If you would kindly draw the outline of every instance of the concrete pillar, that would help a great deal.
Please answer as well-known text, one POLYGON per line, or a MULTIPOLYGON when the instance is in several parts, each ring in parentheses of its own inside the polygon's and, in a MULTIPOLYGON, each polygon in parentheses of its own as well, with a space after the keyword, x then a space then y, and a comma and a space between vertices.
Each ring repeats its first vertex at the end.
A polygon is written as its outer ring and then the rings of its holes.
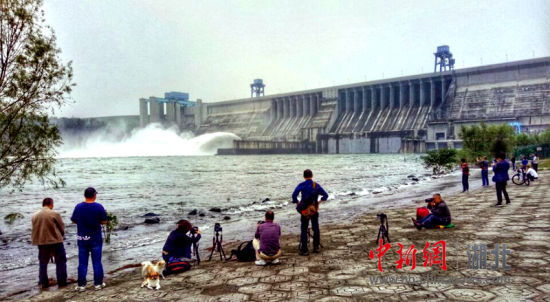
POLYGON ((175 105, 175 113, 176 123, 180 128, 182 125, 182 112, 183 106, 181 104, 177 103, 175 105))
POLYGON ((348 112, 352 111, 352 103, 351 90, 347 89, 345 95, 346 96, 345 99, 346 99, 345 106, 345 111, 348 112))
POLYGON ((441 102, 442 104, 445 100, 446 90, 446 86, 444 77, 441 77, 441 102))
POLYGON ((320 110, 322 102, 322 93, 321 95, 320 93, 315 95, 314 110, 315 114, 316 113, 320 110))
POLYGON ((303 114, 303 116, 308 116, 310 115, 309 104, 310 104, 309 99, 312 96, 308 95, 304 95, 305 96, 302 96, 303 114))
POLYGON ((149 116, 148 109, 149 103, 147 99, 141 98, 139 100, 140 120, 140 125, 141 127, 145 127, 149 122, 149 116))
POLYGON ((315 104, 317 96, 316 95, 312 95, 310 98, 310 115, 313 116, 314 116, 316 112, 316 108, 315 104))
POLYGON ((355 113, 359 113, 359 105, 360 101, 359 96, 359 89, 355 89, 354 92, 354 104, 353 109, 355 113))
POLYGON ((277 119, 277 111, 276 104, 275 100, 271 100, 271 111, 270 109, 271 115, 271 119, 272 121, 277 119))
POLYGON ((166 103, 166 121, 171 122, 175 122, 175 102, 170 102, 166 103))
POLYGON ((419 81, 419 91, 420 105, 421 107, 424 106, 425 102, 425 97, 424 84, 421 78, 419 81))
POLYGON ((376 109, 377 105, 376 107, 375 96, 375 87, 373 86, 369 88, 370 90, 370 95, 371 99, 370 97, 371 106, 372 110, 376 109))
POLYGON ((409 107, 415 106, 414 105, 415 96, 414 87, 414 83, 413 81, 409 81, 409 107))
POLYGON ((363 112, 367 112, 367 110, 369 110, 367 106, 367 101, 366 88, 364 87, 362 87, 362 108, 363 112))
POLYGON ((402 108, 404 107, 406 102, 405 97, 405 88, 403 83, 401 81, 399 84, 399 103, 400 108, 402 108))
POLYGON ((301 96, 297 96, 295 97, 296 107, 296 116, 301 117, 303 114, 303 109, 302 100, 301 96))
POLYGON ((296 115, 296 101, 294 97, 290 97, 290 117, 295 117, 296 115))
POLYGON ((195 126, 197 129, 201 126, 203 119, 203 107, 202 100, 198 98, 195 107, 195 126))
POLYGON ((435 100, 436 96, 435 91, 435 82, 430 77, 430 107, 434 107, 435 105, 435 100))
POLYGON ((382 85, 380 85, 380 103, 381 109, 383 109, 385 108, 387 104, 385 91, 385 87, 382 85))
POLYGON ((390 109, 393 109, 394 107, 394 89, 392 85, 392 83, 391 83, 387 86, 389 86, 389 105, 390 109))
POLYGON ((162 105, 161 103, 157 102, 155 97, 150 97, 149 101, 150 107, 150 122, 152 123, 156 123, 160 122, 160 106, 158 105, 162 105))
POLYGON ((282 99, 283 107, 283 114, 284 118, 288 118, 289 116, 289 100, 288 98, 284 98, 282 99))

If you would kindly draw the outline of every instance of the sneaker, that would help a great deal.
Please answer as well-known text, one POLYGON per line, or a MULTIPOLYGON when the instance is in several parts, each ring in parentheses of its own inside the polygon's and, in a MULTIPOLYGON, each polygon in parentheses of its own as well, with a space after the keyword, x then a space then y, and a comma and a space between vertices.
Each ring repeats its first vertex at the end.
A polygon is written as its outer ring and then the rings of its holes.
POLYGON ((422 226, 420 223, 418 223, 416 219, 412 218, 410 219, 412 220, 415 227, 419 230, 421 230, 422 226))
POLYGON ((314 247, 313 252, 314 253, 319 253, 320 251, 319 247, 314 247))
POLYGON ((75 288, 75 291, 79 292, 83 292, 87 289, 86 288, 85 286, 78 286, 78 284, 75 288))
POLYGON ((256 265, 261 266, 265 266, 267 263, 263 260, 259 259, 261 260, 256 260, 255 263, 256 265))
POLYGON ((271 264, 279 264, 280 262, 280 260, 278 259, 276 259, 272 261, 271 264))
POLYGON ((502 203, 498 203, 494 205, 496 206, 494 207, 502 207, 502 203))
POLYGON ((107 284, 103 283, 100 285, 96 285, 94 286, 94 290, 98 291, 99 290, 103 289, 106 285, 107 284))
POLYGON ((300 250, 299 255, 304 256, 308 256, 309 254, 309 253, 306 249, 305 251, 301 251, 300 250))

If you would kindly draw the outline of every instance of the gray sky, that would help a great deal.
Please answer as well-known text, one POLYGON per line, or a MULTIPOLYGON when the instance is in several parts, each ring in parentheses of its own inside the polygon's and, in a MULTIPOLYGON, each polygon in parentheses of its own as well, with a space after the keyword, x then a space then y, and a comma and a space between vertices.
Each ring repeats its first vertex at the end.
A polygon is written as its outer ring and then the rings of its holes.
POLYGON ((266 85, 266 94, 270 94, 421 73, 433 70, 433 53, 438 45, 446 44, 450 46, 458 68, 525 59, 550 55, 550 1, 467 1, 197 1, 167 0, 146 1, 108 0, 45 0, 46 21, 55 29, 63 61, 72 60, 77 85, 71 95, 75 103, 65 107, 59 115, 81 117, 137 114, 139 97, 162 96, 167 91, 187 91, 193 100, 200 98, 207 102, 250 97, 249 85, 254 78, 263 78, 266 85))

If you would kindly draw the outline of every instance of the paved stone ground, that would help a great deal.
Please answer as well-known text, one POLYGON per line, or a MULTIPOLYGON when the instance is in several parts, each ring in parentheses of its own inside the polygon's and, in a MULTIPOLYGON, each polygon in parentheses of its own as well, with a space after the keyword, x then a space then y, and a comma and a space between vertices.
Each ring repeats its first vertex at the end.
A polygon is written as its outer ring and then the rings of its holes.
MULTIPOLYGON (((544 173, 540 181, 528 187, 512 185, 508 186, 512 204, 501 208, 495 208, 495 195, 494 186, 445 198, 452 212, 455 228, 416 231, 409 218, 414 215, 416 205, 406 209, 388 210, 392 246, 382 259, 383 273, 378 271, 376 253, 374 259, 369 259, 369 251, 378 248, 374 241, 378 228, 375 212, 366 214, 352 224, 322 227, 322 241, 324 248, 321 253, 303 257, 297 256, 297 235, 282 238, 283 254, 280 265, 259 267, 249 263, 230 262, 221 264, 219 260, 206 262, 188 272, 162 280, 162 290, 156 291, 140 288, 140 278, 137 272, 131 271, 106 279, 107 286, 104 290, 96 292, 75 293, 69 289, 46 291, 30 299, 34 301, 48 300, 61 301, 159 301, 313 301, 392 300, 409 301, 421 300, 444 301, 450 300, 465 301, 550 301, 550 275, 549 271, 550 241, 550 174, 544 173), (510 251, 506 261, 511 270, 467 269, 468 259, 466 249, 467 244, 487 244, 487 265, 492 266, 495 258, 489 251, 497 244, 505 244, 510 251), (440 240, 446 240, 446 257, 447 271, 443 271, 439 265, 423 267, 423 249, 427 240, 432 244, 440 240), (507 283, 479 284, 466 283, 452 284, 423 282, 415 279, 434 275, 446 277, 477 277, 481 278, 510 277, 507 283), (417 247, 416 268, 411 271, 408 265, 398 271, 396 267, 398 243, 404 244, 404 251, 413 243, 417 247), (373 284, 370 279, 377 276, 406 276, 411 283, 389 284, 373 284)), ((323 211, 322 216, 331 214, 323 211)))

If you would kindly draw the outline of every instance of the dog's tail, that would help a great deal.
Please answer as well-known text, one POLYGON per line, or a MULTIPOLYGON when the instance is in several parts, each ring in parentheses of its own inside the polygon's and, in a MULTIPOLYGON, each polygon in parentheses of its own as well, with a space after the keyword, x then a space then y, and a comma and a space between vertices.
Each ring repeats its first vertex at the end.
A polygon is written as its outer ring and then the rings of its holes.
POLYGON ((130 268, 134 268, 141 267, 142 265, 141 263, 138 263, 134 264, 129 264, 115 269, 106 273, 111 274, 112 274, 122 270, 125 270, 130 268))

